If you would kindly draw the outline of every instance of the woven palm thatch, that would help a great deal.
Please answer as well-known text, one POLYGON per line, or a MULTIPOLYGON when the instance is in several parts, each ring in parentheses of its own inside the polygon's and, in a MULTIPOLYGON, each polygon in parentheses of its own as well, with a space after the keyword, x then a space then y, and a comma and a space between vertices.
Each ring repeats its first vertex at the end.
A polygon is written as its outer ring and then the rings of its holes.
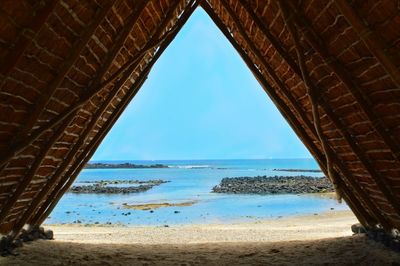
POLYGON ((363 225, 372 228, 378 226, 388 231, 400 226, 400 0, 323 0, 297 0, 287 1, 257 0, 44 0, 1 0, 0 5, 0 233, 16 235, 24 225, 40 225, 72 183, 127 105, 141 87, 153 65, 193 12, 199 6, 205 10, 236 49, 280 111, 334 184, 339 196, 345 200, 363 225))

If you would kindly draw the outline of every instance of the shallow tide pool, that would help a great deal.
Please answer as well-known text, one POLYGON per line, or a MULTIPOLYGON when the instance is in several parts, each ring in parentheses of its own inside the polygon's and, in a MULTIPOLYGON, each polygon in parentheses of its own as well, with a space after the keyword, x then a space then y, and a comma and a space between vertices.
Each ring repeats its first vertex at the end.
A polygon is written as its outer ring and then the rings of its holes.
POLYGON ((305 214, 315 214, 332 210, 349 210, 348 206, 344 203, 340 204, 333 199, 310 194, 300 195, 249 195, 219 194, 211 192, 212 187, 219 184, 220 180, 225 177, 252 176, 263 175, 272 176, 277 175, 294 176, 299 175, 322 176, 322 173, 308 172, 288 172, 274 171, 274 169, 318 169, 317 165, 313 159, 294 159, 290 160, 229 160, 207 161, 162 161, 132 162, 142 164, 150 164, 159 163, 168 165, 172 168, 142 169, 84 169, 77 179, 76 183, 89 181, 112 180, 147 180, 162 179, 170 182, 162 184, 142 193, 128 194, 80 194, 66 193, 45 223, 70 223, 79 222, 84 224, 89 223, 120 223, 128 225, 155 225, 178 224, 219 223, 230 223, 305 214), (142 210, 126 209, 124 205, 159 203, 171 203, 194 202, 194 205, 179 207, 162 207, 152 211, 142 210))

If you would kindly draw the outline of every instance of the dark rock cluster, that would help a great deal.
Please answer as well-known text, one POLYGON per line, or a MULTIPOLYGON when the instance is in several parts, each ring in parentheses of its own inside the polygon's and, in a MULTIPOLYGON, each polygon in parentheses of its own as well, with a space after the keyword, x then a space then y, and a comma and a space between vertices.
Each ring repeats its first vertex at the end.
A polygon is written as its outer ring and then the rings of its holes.
POLYGON ((42 227, 33 227, 32 229, 28 230, 23 229, 20 234, 19 237, 23 242, 34 241, 32 240, 43 239, 52 240, 53 238, 53 231, 51 230, 46 230, 42 227))
POLYGON ((142 165, 129 163, 123 163, 119 164, 115 163, 89 163, 85 165, 86 170, 87 169, 107 169, 126 168, 151 168, 169 168, 169 166, 161 164, 142 165))
POLYGON ((18 255, 18 254, 14 249, 22 246, 22 241, 18 239, 14 240, 9 236, 4 236, 0 238, 0 254, 1 256, 14 255, 18 255))
POLYGON ((273 169, 273 171, 277 171, 292 172, 305 172, 314 173, 318 173, 322 172, 321 170, 317 169, 273 169))
POLYGON ((367 233, 367 231, 365 227, 361 224, 359 223, 355 223, 357 224, 353 224, 351 227, 351 229, 354 234, 358 234, 367 233))
POLYGON ((170 182, 159 179, 154 179, 156 180, 109 180, 91 181, 81 181, 78 183, 87 183, 92 184, 94 183, 99 184, 104 186, 116 184, 151 184, 158 185, 160 184, 170 182))
POLYGON ((255 177, 245 177, 223 178, 218 186, 216 186, 211 190, 216 193, 250 194, 289 194, 312 193, 333 192, 334 190, 333 186, 329 180, 325 177, 295 176, 275 176, 271 177, 263 176, 257 176, 255 177))
MULTIPOLYGON (((391 233, 386 231, 382 228, 364 228, 365 231, 359 232, 354 232, 355 230, 352 229, 358 229, 361 225, 353 225, 351 230, 356 234, 361 234, 365 233, 368 238, 377 242, 381 243, 392 250, 400 253, 400 236, 398 231, 394 229, 391 233)), ((398 264, 391 264, 394 265, 400 265, 398 264)))
POLYGON ((142 181, 134 180, 115 180, 113 181, 93 181, 91 185, 78 185, 72 186, 69 190, 69 192, 76 193, 92 193, 113 194, 118 194, 135 193, 144 192, 156 186, 169 181, 157 180, 142 181), (113 185, 124 184, 140 184, 137 186, 129 186, 123 187, 111 186, 113 185))
POLYGON ((33 227, 28 230, 23 229, 16 239, 10 236, 3 236, 0 240, 0 255, 2 256, 13 255, 18 255, 18 254, 15 250, 15 248, 23 246, 23 242, 33 241, 38 239, 51 240, 53 239, 53 231, 51 230, 46 230, 42 227, 36 226, 34 227, 33 227))

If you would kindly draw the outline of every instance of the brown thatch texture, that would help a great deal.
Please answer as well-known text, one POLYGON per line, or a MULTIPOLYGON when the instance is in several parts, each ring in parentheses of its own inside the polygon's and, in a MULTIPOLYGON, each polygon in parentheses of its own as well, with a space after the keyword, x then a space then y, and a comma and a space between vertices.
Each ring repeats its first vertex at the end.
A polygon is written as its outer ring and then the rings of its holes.
MULTIPOLYGON (((3 0, 0 8, 0 233, 18 232, 24 224, 40 224, 71 184, 126 106, 144 82, 151 67, 185 22, 199 1, 180 0, 148 1, 111 0, 105 1, 52 0, 44 1, 20 0, 3 0)), ((400 2, 395 0, 363 1, 330 0, 325 1, 209 0, 200 3, 240 54, 289 123, 335 184, 338 190, 364 225, 369 226, 382 225, 385 229, 400 228, 400 9, 400 2)))

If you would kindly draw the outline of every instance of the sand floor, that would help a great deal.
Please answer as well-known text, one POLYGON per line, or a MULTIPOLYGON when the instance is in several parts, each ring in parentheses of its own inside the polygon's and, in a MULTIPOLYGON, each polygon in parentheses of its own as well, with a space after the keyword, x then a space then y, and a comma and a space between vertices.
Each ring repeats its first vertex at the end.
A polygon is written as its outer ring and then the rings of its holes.
POLYGON ((349 226, 357 221, 349 211, 332 211, 321 215, 304 216, 226 225, 219 224, 209 225, 194 225, 163 227, 150 227, 82 226, 76 225, 46 226, 54 230, 56 240, 48 241, 41 240, 27 243, 17 251, 21 254, 17 256, 0 257, 0 265, 394 265, 400 265, 400 253, 396 253, 373 241, 361 235, 352 236, 349 226))

